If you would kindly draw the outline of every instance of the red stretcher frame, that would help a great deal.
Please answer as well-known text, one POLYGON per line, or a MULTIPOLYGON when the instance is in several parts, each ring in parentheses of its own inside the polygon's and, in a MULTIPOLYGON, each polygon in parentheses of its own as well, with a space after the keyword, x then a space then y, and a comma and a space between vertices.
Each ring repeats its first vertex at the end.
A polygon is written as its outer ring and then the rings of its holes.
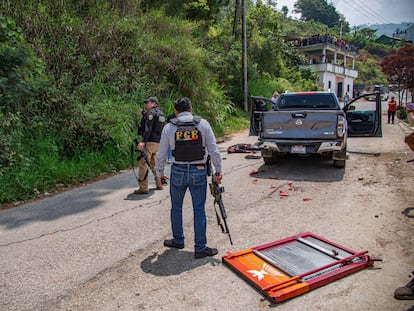
POLYGON ((303 233, 280 240, 234 253, 228 253, 222 257, 222 261, 274 302, 281 302, 305 293, 373 265, 374 261, 367 255, 368 251, 357 252, 341 245, 309 232, 303 233), (279 266, 264 256, 263 252, 281 247, 285 247, 290 243, 303 243, 309 243, 310 247, 320 255, 319 252, 330 257, 331 263, 325 264, 308 271, 303 272, 297 275, 291 275, 279 266), (331 253, 325 249, 318 249, 317 245, 307 240, 316 240, 333 247, 331 253), (337 250, 341 252, 345 252, 348 256, 339 256, 337 250))

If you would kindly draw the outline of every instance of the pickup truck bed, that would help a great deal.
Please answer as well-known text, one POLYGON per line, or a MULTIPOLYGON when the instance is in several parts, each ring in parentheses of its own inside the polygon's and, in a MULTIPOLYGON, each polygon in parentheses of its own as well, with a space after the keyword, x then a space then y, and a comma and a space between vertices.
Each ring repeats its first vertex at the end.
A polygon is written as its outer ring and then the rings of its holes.
POLYGON ((381 127, 381 101, 379 93, 367 94, 356 98, 342 108, 335 94, 331 92, 298 92, 294 93, 283 93, 275 104, 270 99, 259 96, 251 96, 251 114, 250 135, 258 136, 258 142, 265 165, 277 162, 279 156, 283 154, 299 154, 303 155, 320 154, 331 157, 335 167, 344 167, 347 159, 347 136, 361 137, 382 136, 381 127), (376 104, 374 110, 366 110, 367 96, 376 96, 376 104), (355 110, 355 104, 361 104, 356 100, 361 100, 363 110, 355 110))
MULTIPOLYGON (((259 137, 259 143, 265 164, 272 164, 277 161, 278 156, 282 154, 300 154, 304 155, 315 154, 321 154, 329 156, 334 160, 334 165, 338 167, 344 167, 346 158, 346 123, 345 114, 341 109, 338 101, 335 95, 330 92, 301 92, 297 93, 292 93, 282 94, 274 106, 274 110, 257 112, 253 112, 253 120, 256 132, 259 137)), ((265 99, 258 97, 253 97, 253 104, 257 101, 262 101, 265 99)))

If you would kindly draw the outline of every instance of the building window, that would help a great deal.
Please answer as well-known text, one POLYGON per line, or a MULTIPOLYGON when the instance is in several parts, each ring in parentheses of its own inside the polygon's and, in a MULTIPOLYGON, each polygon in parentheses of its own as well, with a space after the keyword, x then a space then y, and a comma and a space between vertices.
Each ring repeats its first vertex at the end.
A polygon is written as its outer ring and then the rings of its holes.
POLYGON ((331 81, 328 81, 328 88, 331 89, 331 81))

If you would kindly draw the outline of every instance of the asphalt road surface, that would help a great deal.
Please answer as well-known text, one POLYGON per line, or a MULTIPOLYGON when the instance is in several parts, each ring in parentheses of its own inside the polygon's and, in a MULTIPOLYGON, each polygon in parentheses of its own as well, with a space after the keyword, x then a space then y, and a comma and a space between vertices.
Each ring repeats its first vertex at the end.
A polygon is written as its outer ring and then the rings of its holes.
POLYGON ((256 138, 247 136, 247 130, 229 137, 219 145, 224 163, 223 196, 234 245, 230 245, 227 235, 222 234, 216 223, 212 197, 208 196, 207 207, 208 225, 208 245, 219 249, 218 256, 194 260, 193 255, 193 230, 190 197, 186 196, 184 223, 187 246, 182 250, 163 248, 163 240, 171 237, 169 214, 169 190, 151 191, 149 195, 139 196, 132 194, 137 184, 132 171, 123 172, 112 177, 50 197, 0 212, 0 310, 265 310, 274 307, 278 310, 407 310, 414 305, 414 301, 400 301, 393 298, 394 289, 406 284, 414 267, 414 237, 413 162, 414 155, 404 143, 403 138, 411 129, 399 123, 394 125, 383 124, 383 138, 361 138, 349 139, 349 158, 345 169, 334 168, 330 159, 316 157, 289 157, 272 166, 264 166, 262 159, 245 159, 246 154, 227 154, 226 147, 238 143, 254 143, 256 138), (374 266, 282 303, 273 303, 221 262, 221 257, 229 251, 234 252, 271 242, 306 231, 311 232, 357 251, 368 250, 370 255, 381 257, 384 261, 376 262, 374 266), (280 197, 280 191, 288 192, 288 196, 280 197))

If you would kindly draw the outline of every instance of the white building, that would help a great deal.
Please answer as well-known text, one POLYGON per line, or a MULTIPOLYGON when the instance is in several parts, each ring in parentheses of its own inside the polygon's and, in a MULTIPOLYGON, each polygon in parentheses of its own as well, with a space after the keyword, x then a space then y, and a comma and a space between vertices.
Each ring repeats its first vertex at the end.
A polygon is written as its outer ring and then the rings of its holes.
POLYGON ((306 55, 308 63, 305 67, 310 69, 318 74, 319 80, 319 85, 323 90, 335 92, 338 98, 342 100, 347 92, 350 97, 354 97, 353 91, 354 87, 354 81, 358 76, 358 72, 355 68, 355 58, 357 57, 356 48, 348 44, 344 41, 328 35, 317 35, 295 42, 300 52, 306 55))

